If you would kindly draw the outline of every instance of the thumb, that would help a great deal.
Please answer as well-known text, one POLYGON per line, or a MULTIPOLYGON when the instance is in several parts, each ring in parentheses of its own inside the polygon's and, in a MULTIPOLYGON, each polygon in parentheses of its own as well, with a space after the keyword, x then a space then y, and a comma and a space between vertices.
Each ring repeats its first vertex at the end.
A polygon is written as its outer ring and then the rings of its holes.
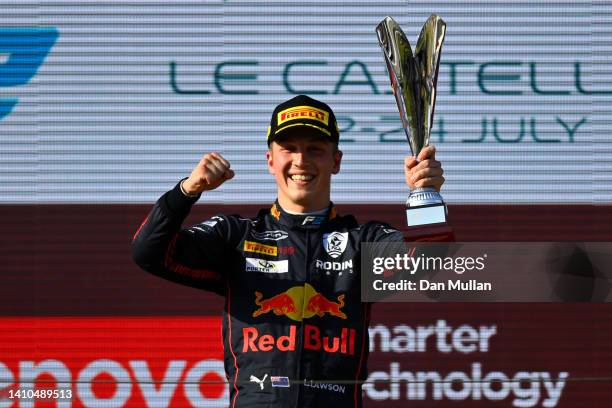
POLYGON ((434 145, 430 145, 422 149, 418 156, 418 161, 422 161, 426 159, 429 159, 434 160, 435 158, 436 148, 434 145))
POLYGON ((233 178, 235 174, 233 170, 229 169, 225 171, 224 176, 225 179, 228 180, 233 178))

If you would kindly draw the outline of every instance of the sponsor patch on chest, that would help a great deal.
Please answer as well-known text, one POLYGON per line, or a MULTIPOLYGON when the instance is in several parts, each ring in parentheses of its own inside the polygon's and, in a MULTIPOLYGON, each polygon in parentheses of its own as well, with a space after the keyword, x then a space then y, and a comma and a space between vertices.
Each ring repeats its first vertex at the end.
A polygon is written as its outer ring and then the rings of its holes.
POLYGON ((243 250, 246 252, 251 252, 263 254, 273 256, 278 256, 278 251, 277 247, 256 242, 246 240, 244 243, 243 250))
POLYGON ((288 260, 275 261, 256 258, 245 258, 245 271, 248 272, 275 273, 288 273, 288 260))
POLYGON ((271 230, 269 231, 258 232, 256 231, 251 231, 251 236, 258 240, 268 240, 277 241, 282 240, 288 238, 288 233, 284 231, 280 230, 271 230))

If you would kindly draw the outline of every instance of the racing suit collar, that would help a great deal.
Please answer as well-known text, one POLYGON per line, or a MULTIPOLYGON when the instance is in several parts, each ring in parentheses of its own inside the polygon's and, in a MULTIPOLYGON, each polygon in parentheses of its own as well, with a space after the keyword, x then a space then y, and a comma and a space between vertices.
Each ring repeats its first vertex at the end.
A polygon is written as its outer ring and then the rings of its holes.
POLYGON ((321 215, 299 214, 291 214, 282 209, 277 199, 270 209, 270 215, 276 219, 281 224, 290 227, 318 228, 327 221, 336 218, 337 215, 335 207, 331 202, 325 214, 321 215))

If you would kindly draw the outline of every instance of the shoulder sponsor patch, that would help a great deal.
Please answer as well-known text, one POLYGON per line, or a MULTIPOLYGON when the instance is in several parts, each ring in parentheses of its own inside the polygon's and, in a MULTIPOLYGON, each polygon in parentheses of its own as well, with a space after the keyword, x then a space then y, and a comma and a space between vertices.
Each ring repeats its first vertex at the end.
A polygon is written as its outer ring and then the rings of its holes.
POLYGON ((246 272, 276 273, 288 273, 288 260, 274 261, 256 258, 245 258, 245 268, 246 272))
POLYGON ((244 243, 243 250, 246 252, 251 252, 263 254, 273 256, 277 256, 278 250, 276 246, 267 245, 260 243, 246 240, 244 243))
POLYGON ((204 221, 197 225, 200 225, 198 226, 210 227, 212 228, 213 227, 219 222, 224 220, 222 217, 218 216, 213 216, 208 220, 204 221))
POLYGON ((261 240, 279 241, 288 238, 288 233, 284 231, 280 230, 275 230, 271 231, 262 231, 264 232, 251 231, 251 236, 256 239, 261 240))

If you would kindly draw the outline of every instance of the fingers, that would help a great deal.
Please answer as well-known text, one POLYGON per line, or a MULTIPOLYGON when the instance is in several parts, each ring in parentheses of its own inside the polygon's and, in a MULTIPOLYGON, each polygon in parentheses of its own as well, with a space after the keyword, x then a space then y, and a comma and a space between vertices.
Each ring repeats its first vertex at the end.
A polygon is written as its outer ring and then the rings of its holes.
POLYGON ((439 192, 440 191, 442 186, 446 179, 442 176, 438 177, 421 179, 415 183, 414 187, 417 188, 431 187, 435 189, 435 190, 439 192))
POLYGON ((416 166, 419 162, 417 160, 414 156, 406 156, 404 160, 405 168, 409 170, 416 166))
POLYGON ((233 170, 231 170, 229 161, 218 153, 215 152, 204 155, 192 173, 192 184, 196 186, 198 191, 202 191, 215 189, 227 180, 233 178, 235 174, 233 170))
POLYGON ((405 157, 404 162, 406 168, 411 169, 416 166, 427 160, 435 161, 435 154, 436 150, 434 145, 423 148, 416 158, 413 156, 409 156, 405 157))
POLYGON ((226 167, 217 159, 211 156, 204 160, 204 178, 206 179, 207 183, 212 184, 223 178, 226 170, 226 167))
POLYGON ((427 159, 422 161, 421 161, 416 165, 410 169, 413 173, 426 169, 431 168, 441 168, 441 164, 440 162, 436 160, 427 159))
POLYGON ((231 166, 229 162, 218 153, 216 152, 212 152, 214 153, 210 153, 210 156, 215 158, 219 160, 225 167, 230 168, 231 166))
POLYGON ((430 178, 439 177, 443 175, 443 170, 438 162, 438 167, 428 167, 420 169, 413 171, 411 175, 411 182, 416 184, 420 180, 430 178))
POLYGON ((434 146, 428 146, 422 150, 416 158, 410 156, 405 158, 405 171, 406 181, 411 190, 415 188, 432 187, 439 191, 445 180, 443 176, 444 172, 441 163, 435 159, 435 154, 436 150, 434 146))
POLYGON ((227 180, 233 178, 235 174, 233 170, 230 169, 231 165, 229 161, 228 161, 219 154, 215 152, 211 153, 211 154, 214 158, 219 160, 215 162, 215 164, 218 169, 223 170, 223 177, 227 180))

